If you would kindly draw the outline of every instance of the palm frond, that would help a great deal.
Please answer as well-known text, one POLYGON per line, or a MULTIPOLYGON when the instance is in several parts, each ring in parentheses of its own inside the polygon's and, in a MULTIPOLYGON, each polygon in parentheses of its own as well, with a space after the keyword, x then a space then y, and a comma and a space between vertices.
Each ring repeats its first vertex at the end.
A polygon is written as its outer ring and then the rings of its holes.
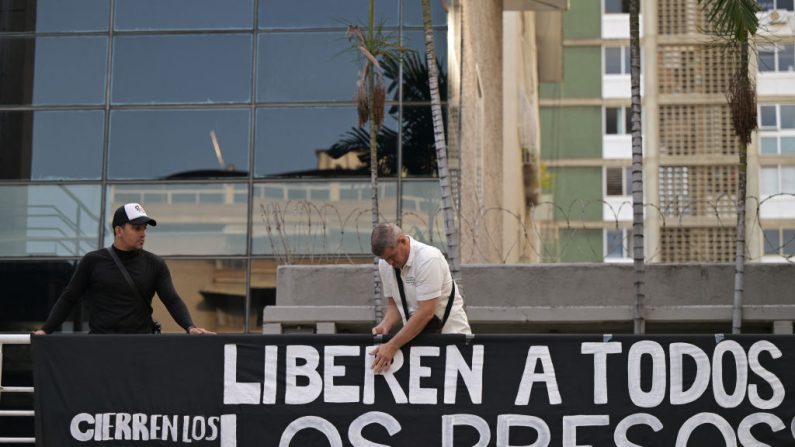
POLYGON ((705 15, 705 17, 710 26, 710 33, 719 37, 732 39, 743 43, 756 33, 759 23, 756 14, 759 10, 759 6, 755 0, 699 0, 705 15))

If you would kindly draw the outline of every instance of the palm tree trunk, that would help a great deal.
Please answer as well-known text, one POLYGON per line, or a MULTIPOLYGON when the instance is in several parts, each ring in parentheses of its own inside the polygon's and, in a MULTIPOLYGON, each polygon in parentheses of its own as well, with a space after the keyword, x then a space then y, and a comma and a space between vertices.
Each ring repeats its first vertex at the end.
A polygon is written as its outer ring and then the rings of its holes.
POLYGON ((639 28, 639 0, 630 0, 630 37, 631 93, 632 163, 633 239, 633 269, 635 296, 633 311, 634 333, 642 335, 645 331, 644 307, 645 295, 644 231, 642 163, 641 101, 640 86, 640 51, 639 28))
POLYGON ((460 283, 460 266, 459 239, 455 220, 456 212, 454 206, 447 160, 447 151, 438 82, 438 72, 435 53, 431 16, 430 0, 422 0, 423 20, 431 99, 438 174, 441 188, 442 207, 445 225, 445 231, 447 242, 447 255, 449 259, 453 279, 460 283))
MULTIPOLYGON (((740 334, 742 326, 742 310, 744 290, 745 235, 746 200, 747 190, 747 145, 743 142, 740 148, 740 159, 738 181, 737 214, 736 237, 735 269, 734 288, 732 319, 732 334, 740 334)), ((751 81, 747 79, 749 67, 748 55, 749 49, 749 43, 746 41, 741 44, 740 53, 740 73, 746 75, 746 83, 751 81)))
MULTIPOLYGON (((375 67, 369 71, 367 80, 369 113, 370 168, 371 206, 371 228, 375 228, 379 221, 378 186, 378 172, 377 139, 378 128, 376 124, 375 83, 375 67)), ((374 294, 373 298, 374 308, 374 318, 376 323, 380 322, 383 317, 383 308, 381 296, 381 290, 380 277, 378 269, 379 258, 374 256, 373 265, 373 270, 374 294)), ((369 7, 368 30, 369 39, 372 40, 375 25, 374 14, 374 0, 369 0, 369 7)))

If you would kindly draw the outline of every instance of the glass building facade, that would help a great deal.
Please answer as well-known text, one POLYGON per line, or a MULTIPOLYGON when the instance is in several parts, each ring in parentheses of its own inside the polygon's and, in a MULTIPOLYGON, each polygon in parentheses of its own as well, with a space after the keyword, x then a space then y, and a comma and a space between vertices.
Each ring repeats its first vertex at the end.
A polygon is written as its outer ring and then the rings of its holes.
MULTIPOLYGON (((0 332, 27 331, 42 323, 83 255, 113 242, 109 221, 116 207, 128 202, 141 202, 159 224, 147 232, 146 249, 166 258, 176 286, 198 324, 220 332, 258 332, 263 307, 275 301, 275 268, 282 263, 369 262, 370 197, 368 129, 358 128, 353 94, 362 62, 345 35, 349 25, 367 26, 368 0, 31 0, 3 2, 0 11, 0 218, 0 279, 4 287, 0 301, 0 332)), ((383 32, 406 49, 400 61, 383 64, 387 97, 385 124, 379 134, 379 210, 384 220, 398 220, 415 237, 440 246, 443 242, 432 128, 425 58, 421 2, 404 0, 376 0, 376 18, 383 32)), ((442 95, 445 100, 447 17, 439 2, 431 2, 442 95)), ((85 309, 78 309, 63 330, 85 331, 85 309)), ((156 299, 156 315, 168 330, 179 330, 156 299)))

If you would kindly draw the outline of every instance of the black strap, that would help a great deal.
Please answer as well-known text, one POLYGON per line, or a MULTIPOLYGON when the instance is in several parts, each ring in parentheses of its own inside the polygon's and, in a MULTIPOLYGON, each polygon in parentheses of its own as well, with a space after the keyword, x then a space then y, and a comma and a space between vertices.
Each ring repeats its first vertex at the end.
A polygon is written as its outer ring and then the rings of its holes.
MULTIPOLYGON (((398 268, 394 268, 396 278, 401 299, 402 306, 404 311, 404 316, 407 322, 410 317, 405 296, 404 288, 401 276, 401 270, 398 268)), ((454 280, 452 283, 451 291, 442 321, 440 326, 444 327, 450 315, 454 300, 456 287, 454 280)))
POLYGON ((137 297, 146 305, 150 306, 151 304, 147 303, 140 291, 135 285, 132 279, 127 270, 124 266, 120 260, 112 247, 106 247, 106 249, 109 253, 121 272, 126 281, 137 297))

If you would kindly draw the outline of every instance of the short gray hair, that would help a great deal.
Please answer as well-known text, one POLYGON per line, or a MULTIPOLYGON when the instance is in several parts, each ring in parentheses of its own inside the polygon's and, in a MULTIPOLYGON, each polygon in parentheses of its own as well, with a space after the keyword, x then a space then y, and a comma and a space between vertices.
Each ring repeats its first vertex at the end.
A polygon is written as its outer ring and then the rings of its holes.
POLYGON ((400 237, 404 234, 400 227, 391 223, 381 223, 374 226, 371 236, 371 251, 376 256, 382 256, 386 248, 388 247, 392 248, 396 246, 400 237))

